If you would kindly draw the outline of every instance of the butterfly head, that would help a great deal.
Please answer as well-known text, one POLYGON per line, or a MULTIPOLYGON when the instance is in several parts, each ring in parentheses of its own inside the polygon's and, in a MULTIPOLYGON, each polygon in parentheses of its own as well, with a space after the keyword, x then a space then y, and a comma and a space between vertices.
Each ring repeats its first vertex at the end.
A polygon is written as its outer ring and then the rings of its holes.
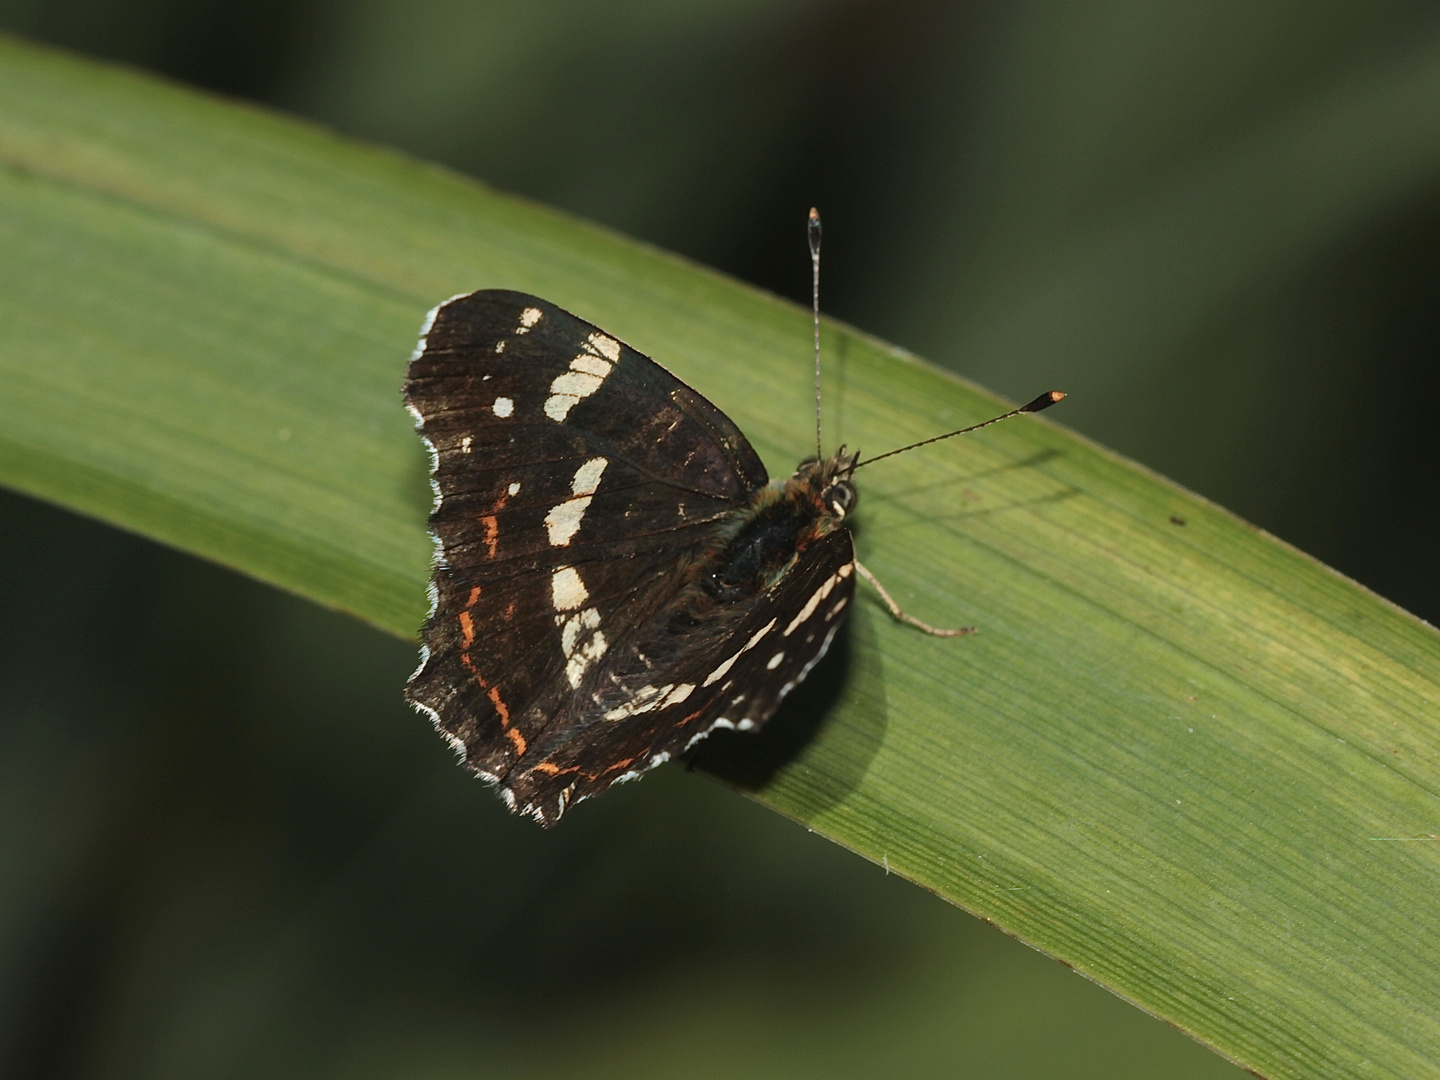
POLYGON ((843 445, 833 456, 820 459, 808 459, 800 464, 793 479, 800 482, 809 495, 822 519, 831 519, 837 524, 853 511, 858 501, 858 494, 852 476, 859 455, 849 453, 843 445))

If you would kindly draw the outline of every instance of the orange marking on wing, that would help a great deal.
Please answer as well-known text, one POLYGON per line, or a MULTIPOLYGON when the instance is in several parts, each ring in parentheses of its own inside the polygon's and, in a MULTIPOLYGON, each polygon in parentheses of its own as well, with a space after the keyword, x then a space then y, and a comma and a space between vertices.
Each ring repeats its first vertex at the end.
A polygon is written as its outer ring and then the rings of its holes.
MULTIPOLYGON (((496 554, 498 538, 498 515, 505 507, 508 501, 509 496, 508 490, 502 492, 490 508, 491 513, 478 517, 485 530, 484 542, 487 548, 488 556, 493 559, 496 554)), ((479 585, 472 589, 470 604, 474 603, 479 594, 479 585)))
POLYGON ((475 636, 473 622, 468 610, 463 610, 458 614, 458 619, 462 633, 462 647, 467 649, 473 643, 475 636))
POLYGON ((474 585, 471 590, 467 601, 464 607, 467 611, 475 606, 481 594, 482 589, 480 585, 474 585))
POLYGON ((516 604, 513 600, 508 604, 503 617, 508 621, 512 619, 516 608, 516 604))
POLYGON ((633 763, 637 759, 634 757, 630 757, 609 766, 604 772, 605 773, 613 771, 617 771, 626 767, 633 763))
POLYGON ((526 741, 516 728, 507 728, 506 733, 516 748, 517 755, 523 756, 525 754, 527 747, 526 741))
POLYGON ((460 655, 461 662, 470 671, 479 687, 486 692, 495 707, 503 728, 508 727, 510 717, 508 708, 499 695, 498 689, 490 686, 476 666, 468 650, 463 650, 460 655))
POLYGON ((540 772, 550 776, 554 776, 572 773, 579 772, 578 767, 570 767, 562 768, 550 762, 540 762, 533 767, 532 771, 536 772, 540 772))
POLYGON ((488 691, 487 695, 492 702, 498 714, 503 728, 508 728, 510 723, 510 715, 507 704, 501 699, 498 688, 492 687, 488 691))

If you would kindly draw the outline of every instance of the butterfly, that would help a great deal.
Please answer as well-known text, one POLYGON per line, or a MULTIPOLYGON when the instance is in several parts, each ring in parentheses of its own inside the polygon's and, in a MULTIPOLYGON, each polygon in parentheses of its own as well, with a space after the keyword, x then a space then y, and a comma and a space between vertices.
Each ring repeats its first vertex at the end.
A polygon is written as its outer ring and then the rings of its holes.
MULTIPOLYGON (((842 448, 828 456, 818 453, 775 483, 743 434, 719 408, 655 362, 595 326, 544 300, 515 291, 485 290, 451 298, 429 313, 407 371, 404 398, 432 457, 434 568, 420 663, 405 692, 479 776, 495 785, 511 808, 552 826, 573 805, 681 754, 716 729, 757 730, 826 654, 854 597, 856 576, 868 577, 894 615, 930 632, 943 633, 905 615, 855 558, 846 520, 855 509, 857 456, 842 448)), ((810 239, 816 294, 817 409, 819 217, 811 211, 810 239)), ((1046 407, 1065 395, 1051 393, 995 420, 1046 407)))

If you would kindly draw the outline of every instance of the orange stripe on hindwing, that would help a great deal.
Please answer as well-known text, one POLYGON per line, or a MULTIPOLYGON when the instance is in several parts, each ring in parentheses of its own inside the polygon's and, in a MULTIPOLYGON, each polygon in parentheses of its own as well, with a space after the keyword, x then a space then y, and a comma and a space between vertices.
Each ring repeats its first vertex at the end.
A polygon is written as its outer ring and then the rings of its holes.
POLYGON ((531 771, 535 772, 539 772, 552 777, 565 774, 579 772, 579 768, 574 766, 563 768, 551 762, 545 761, 536 764, 531 771))
POLYGON ((508 707, 505 702, 501 699, 498 688, 494 687, 489 687, 487 694, 499 716, 502 727, 508 728, 510 723, 510 715, 508 707))
MULTIPOLYGON (((471 590, 465 606, 457 616, 457 620, 460 626, 462 635, 462 649, 467 650, 474 641, 475 637, 473 620, 469 612, 477 603, 482 591, 481 585, 474 585, 471 590)), ((466 652, 462 657, 462 661, 474 672, 473 665, 466 652)))
POLYGON ((498 544, 498 515, 505 507, 508 501, 509 495, 508 490, 502 492, 492 505, 488 514, 479 516, 479 520, 485 530, 484 543, 487 549, 488 557, 495 558, 498 544))
POLYGON ((479 672, 468 649, 475 639, 473 620, 468 611, 477 604, 482 591, 481 585, 474 585, 471 590, 464 609, 457 616, 463 636, 463 647, 460 656, 461 662, 471 673, 494 707, 502 728, 515 746, 519 754, 524 755, 527 742, 519 732, 510 728, 511 718, 508 706, 501 696, 498 687, 491 686, 479 672))

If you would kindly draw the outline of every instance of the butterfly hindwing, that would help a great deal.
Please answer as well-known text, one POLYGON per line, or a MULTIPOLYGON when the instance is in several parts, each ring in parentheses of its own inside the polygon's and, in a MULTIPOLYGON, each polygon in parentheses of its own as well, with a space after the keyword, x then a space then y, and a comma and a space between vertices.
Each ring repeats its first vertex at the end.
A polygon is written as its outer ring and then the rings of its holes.
POLYGON ((676 756, 716 729, 757 730, 827 651, 853 597, 855 564, 850 533, 840 528, 809 545, 776 585, 749 601, 719 636, 700 625, 686 635, 667 635, 662 625, 658 640, 636 642, 633 649, 651 661, 651 670, 643 673, 634 663, 625 676, 578 725, 560 725, 545 734, 506 780, 518 805, 550 824, 569 806, 676 756))

